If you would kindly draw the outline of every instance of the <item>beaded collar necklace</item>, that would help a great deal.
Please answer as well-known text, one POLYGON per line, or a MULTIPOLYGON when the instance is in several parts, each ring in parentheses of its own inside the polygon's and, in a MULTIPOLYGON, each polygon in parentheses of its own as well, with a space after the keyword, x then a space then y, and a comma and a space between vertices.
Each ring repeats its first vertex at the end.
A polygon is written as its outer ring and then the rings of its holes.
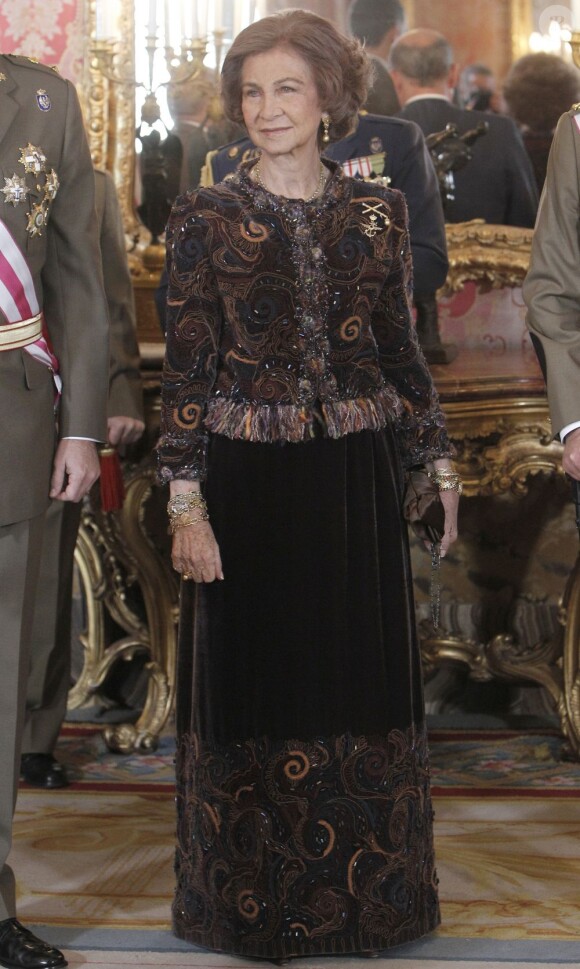
MULTIPOLYGON (((303 200, 306 203, 312 202, 316 198, 321 195, 325 186, 327 173, 325 167, 321 161, 320 166, 320 173, 317 187, 313 194, 303 200)), ((252 173, 257 184, 265 191, 269 191, 264 184, 261 174, 260 167, 260 161, 258 160, 255 165, 252 173)))

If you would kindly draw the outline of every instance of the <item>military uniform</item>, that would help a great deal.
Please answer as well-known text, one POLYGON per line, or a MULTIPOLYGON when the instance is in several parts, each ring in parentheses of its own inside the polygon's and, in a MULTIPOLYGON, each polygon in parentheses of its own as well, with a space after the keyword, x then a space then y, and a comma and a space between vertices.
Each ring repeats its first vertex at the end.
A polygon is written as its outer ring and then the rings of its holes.
POLYGON ((539 340, 545 357, 548 397, 554 433, 580 421, 580 118, 580 103, 560 118, 554 136, 533 239, 529 270, 523 285, 523 295, 528 309, 527 322, 531 331, 539 340))
POLYGON ((468 110, 455 106, 446 97, 425 95, 409 100, 397 116, 418 124, 425 136, 444 130, 447 124, 455 124, 460 135, 474 129, 481 121, 488 124, 488 131, 471 148, 472 156, 468 163, 454 174, 455 198, 446 205, 445 216, 447 222, 454 223, 480 218, 492 224, 532 227, 537 213, 538 193, 532 166, 518 130, 512 119, 487 112, 468 110))
POLYGON ((94 207, 94 175, 75 88, 49 68, 33 63, 27 58, 0 55, 0 303, 0 405, 3 417, 0 433, 0 626, 2 630, 0 695, 0 923, 15 916, 14 879, 6 860, 10 847, 13 809, 16 796, 33 604, 36 591, 43 518, 48 505, 54 451, 58 436, 105 440, 108 355, 107 312, 99 264, 99 254, 94 207), (55 367, 59 360, 62 393, 55 423, 55 381, 46 361, 55 367))
MULTIPOLYGON (((448 268, 444 219, 436 174, 422 134, 417 125, 397 119, 361 113, 356 130, 350 136, 324 147, 324 154, 343 165, 348 174, 358 177, 367 177, 372 174, 388 178, 390 185, 405 194, 409 213, 411 247, 413 259, 414 291, 418 294, 434 293, 445 281, 448 268)), ((257 153, 246 137, 209 154, 202 177, 202 184, 211 184, 220 181, 233 172, 239 163, 257 153)))
MULTIPOLYGON (((81 504, 53 500, 46 516, 38 594, 35 601, 32 635, 32 652, 27 694, 27 713, 22 742, 22 753, 52 753, 65 716, 70 683, 72 582, 74 552, 81 514, 81 504)), ((139 353, 136 335, 133 289, 127 261, 122 220, 113 180, 107 172, 95 170, 95 197, 105 289, 110 321, 110 381, 108 415, 129 417, 143 421, 143 400, 139 353)))

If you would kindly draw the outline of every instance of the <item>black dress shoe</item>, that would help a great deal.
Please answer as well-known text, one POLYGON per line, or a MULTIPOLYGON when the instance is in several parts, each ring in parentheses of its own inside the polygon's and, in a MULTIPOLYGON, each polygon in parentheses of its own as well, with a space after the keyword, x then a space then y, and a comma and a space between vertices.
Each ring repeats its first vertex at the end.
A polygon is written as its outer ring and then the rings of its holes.
POLYGON ((65 769, 52 754, 40 753, 26 753, 21 756, 21 775, 27 784, 36 787, 46 789, 56 789, 68 786, 69 782, 65 769))
POLYGON ((15 917, 0 921, 0 966, 10 969, 59 969, 68 965, 64 955, 57 949, 45 943, 20 924, 15 917))

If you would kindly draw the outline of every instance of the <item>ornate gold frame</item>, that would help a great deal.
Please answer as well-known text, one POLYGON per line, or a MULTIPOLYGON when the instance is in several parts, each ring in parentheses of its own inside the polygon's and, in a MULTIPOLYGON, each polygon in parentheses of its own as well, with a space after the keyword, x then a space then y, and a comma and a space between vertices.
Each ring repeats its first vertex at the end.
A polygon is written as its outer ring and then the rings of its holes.
MULTIPOLYGON (((135 84, 112 82, 104 78, 98 67, 93 50, 96 33, 96 0, 86 0, 88 15, 87 54, 83 81, 85 108, 91 153, 96 165, 107 169, 113 174, 120 202, 126 232, 132 237, 138 236, 140 228, 134 209, 135 149, 135 84)), ((117 0, 121 41, 119 51, 129 76, 134 76, 135 53, 134 48, 134 0, 117 0)))

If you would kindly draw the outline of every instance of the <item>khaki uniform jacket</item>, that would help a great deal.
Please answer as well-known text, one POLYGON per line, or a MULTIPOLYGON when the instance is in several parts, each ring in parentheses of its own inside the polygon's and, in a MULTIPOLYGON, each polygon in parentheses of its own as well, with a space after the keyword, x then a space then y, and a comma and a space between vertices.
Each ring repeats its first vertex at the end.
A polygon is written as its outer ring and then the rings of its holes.
POLYGON ((0 352, 0 407, 2 414, 0 436, 0 526, 25 520, 46 510, 56 435, 106 440, 106 404, 109 374, 107 309, 103 287, 94 203, 94 175, 76 91, 70 82, 63 80, 52 69, 36 64, 23 57, 1 55, 0 60, 0 215, 28 262, 39 305, 43 311, 53 349, 59 359, 63 388, 56 430, 54 415, 54 383, 49 369, 21 349, 0 352), (27 171, 21 156, 30 144, 46 156, 46 169, 55 171, 59 184, 55 199, 49 202, 48 221, 35 234, 29 230, 30 216, 45 196, 45 175, 27 171), (10 191, 4 191, 15 175, 26 181, 26 197, 13 205, 10 191))
POLYGON ((527 321, 530 331, 538 337, 544 351, 550 412, 555 435, 568 424, 580 420, 580 130, 577 123, 580 113, 574 108, 560 118, 553 140, 533 240, 529 270, 523 286, 523 295, 528 308, 527 321))
POLYGON ((127 259, 122 220, 114 182, 110 173, 95 169, 95 198, 104 281, 110 322, 110 376, 108 417, 123 416, 143 420, 143 396, 140 369, 140 361, 135 322, 136 318, 132 284, 127 259))

